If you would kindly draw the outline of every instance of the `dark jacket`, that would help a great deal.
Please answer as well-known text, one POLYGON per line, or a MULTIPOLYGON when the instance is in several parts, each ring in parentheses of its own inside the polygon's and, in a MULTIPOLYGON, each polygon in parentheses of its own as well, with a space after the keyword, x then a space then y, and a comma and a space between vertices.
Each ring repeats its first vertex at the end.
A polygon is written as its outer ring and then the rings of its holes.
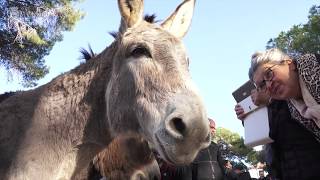
POLYGON ((238 180, 238 173, 237 175, 233 169, 225 169, 225 173, 224 180, 238 180))
POLYGON ((270 137, 274 139, 274 143, 272 145, 273 156, 272 160, 273 166, 281 172, 283 180, 313 180, 320 179, 320 173, 318 172, 320 169, 320 143, 316 140, 315 135, 308 130, 298 122, 295 119, 291 118, 287 103, 284 101, 273 101, 268 107, 269 113, 270 133, 270 137))
POLYGON ((218 145, 216 143, 212 142, 209 147, 202 150, 201 150, 192 164, 192 174, 193 180, 223 180, 225 172, 224 169, 224 161, 221 156, 218 145))
POLYGON ((161 180, 192 180, 192 174, 191 167, 186 165, 187 166, 177 166, 172 169, 164 171, 161 172, 161 180))
POLYGON ((192 172, 191 165, 179 166, 177 166, 171 165, 162 160, 158 158, 157 159, 159 165, 161 176, 161 180, 192 180, 192 172))
POLYGON ((247 172, 243 172, 237 175, 237 180, 251 180, 251 178, 250 173, 246 171, 247 172))

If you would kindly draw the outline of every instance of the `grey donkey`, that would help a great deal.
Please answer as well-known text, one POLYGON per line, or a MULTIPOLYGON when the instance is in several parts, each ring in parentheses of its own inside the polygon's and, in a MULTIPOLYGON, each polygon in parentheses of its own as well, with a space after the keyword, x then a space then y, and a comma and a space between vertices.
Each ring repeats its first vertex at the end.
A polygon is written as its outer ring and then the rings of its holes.
POLYGON ((182 38, 187 32, 192 18, 195 0, 184 0, 169 17, 159 25, 143 21, 143 0, 117 0, 122 19, 118 34, 113 43, 99 54, 89 61, 57 77, 50 82, 33 90, 17 92, 0 103, 0 179, 16 180, 53 179, 77 179, 77 174, 83 170, 100 150, 119 134, 128 131, 136 132, 142 135, 165 161, 175 164, 187 164, 191 162, 199 151, 210 144, 210 136, 206 111, 202 101, 191 79, 188 67, 188 57, 182 42, 182 38))

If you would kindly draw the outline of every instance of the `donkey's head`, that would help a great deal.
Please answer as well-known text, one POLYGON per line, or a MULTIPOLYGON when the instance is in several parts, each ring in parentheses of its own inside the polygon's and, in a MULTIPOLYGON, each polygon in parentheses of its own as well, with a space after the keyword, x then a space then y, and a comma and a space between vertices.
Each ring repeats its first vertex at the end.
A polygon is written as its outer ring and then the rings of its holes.
POLYGON ((119 7, 122 17, 120 30, 115 43, 117 47, 114 56, 111 76, 107 86, 106 95, 107 115, 113 136, 123 131, 132 130, 141 133, 150 142, 164 160, 177 164, 183 164, 190 163, 195 157, 199 150, 209 145, 210 138, 208 121, 203 103, 196 90, 192 82, 188 68, 188 58, 183 45, 181 39, 186 33, 190 24, 193 12, 195 0, 187 0, 182 3, 170 17, 161 24, 161 26, 144 21, 142 16, 143 12, 143 0, 118 0, 119 7))

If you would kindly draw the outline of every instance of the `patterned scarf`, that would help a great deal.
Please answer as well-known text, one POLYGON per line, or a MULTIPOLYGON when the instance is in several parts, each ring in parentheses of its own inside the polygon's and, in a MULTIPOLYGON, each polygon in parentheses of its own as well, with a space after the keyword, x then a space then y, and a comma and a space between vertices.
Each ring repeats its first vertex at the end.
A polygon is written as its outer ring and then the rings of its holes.
POLYGON ((320 126, 316 125, 319 124, 317 120, 319 111, 318 106, 320 102, 320 63, 316 56, 312 54, 306 54, 296 59, 296 63, 299 75, 299 77, 301 80, 300 84, 302 84, 301 88, 305 94, 304 101, 303 103, 299 102, 295 102, 290 100, 288 102, 289 109, 292 117, 295 119, 307 129, 315 135, 316 139, 320 142, 320 126), (312 110, 307 108, 312 107, 312 110))

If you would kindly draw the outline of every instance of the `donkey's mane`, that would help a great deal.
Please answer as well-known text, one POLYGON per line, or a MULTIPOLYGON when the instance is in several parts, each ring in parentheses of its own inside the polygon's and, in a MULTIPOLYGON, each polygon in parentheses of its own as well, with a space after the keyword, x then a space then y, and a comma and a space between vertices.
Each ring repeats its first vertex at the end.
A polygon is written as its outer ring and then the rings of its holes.
MULTIPOLYGON (((154 14, 148 15, 150 14, 146 14, 144 17, 144 20, 149 23, 154 24, 152 23, 156 23, 159 21, 157 20, 156 19, 156 15, 154 14)), ((115 39, 118 37, 118 33, 117 31, 113 31, 108 33, 115 39)))
POLYGON ((156 15, 154 14, 148 15, 150 14, 146 14, 144 17, 144 20, 148 22, 149 23, 154 24, 152 23, 156 23, 159 21, 157 20, 156 19, 156 15))
POLYGON ((5 92, 4 94, 0 94, 0 103, 11 96, 15 94, 15 92, 5 92))
MULTIPOLYGON (((88 50, 84 48, 81 48, 80 51, 81 55, 80 59, 85 59, 83 60, 87 61, 91 59, 97 55, 93 52, 93 51, 89 43, 88 48, 88 50)), ((154 14, 147 14, 144 16, 144 20, 149 23, 154 24, 152 23, 156 23, 159 21, 157 20, 156 19, 156 15, 154 14)), ((118 37, 118 33, 120 32, 114 31, 108 33, 115 39, 118 37)))
POLYGON ((84 48, 81 48, 80 51, 81 55, 80 59, 85 59, 83 60, 87 61, 91 59, 97 55, 93 52, 93 51, 89 43, 88 45, 88 50, 84 48))
POLYGON ((118 32, 114 31, 108 33, 115 39, 118 37, 118 32))

